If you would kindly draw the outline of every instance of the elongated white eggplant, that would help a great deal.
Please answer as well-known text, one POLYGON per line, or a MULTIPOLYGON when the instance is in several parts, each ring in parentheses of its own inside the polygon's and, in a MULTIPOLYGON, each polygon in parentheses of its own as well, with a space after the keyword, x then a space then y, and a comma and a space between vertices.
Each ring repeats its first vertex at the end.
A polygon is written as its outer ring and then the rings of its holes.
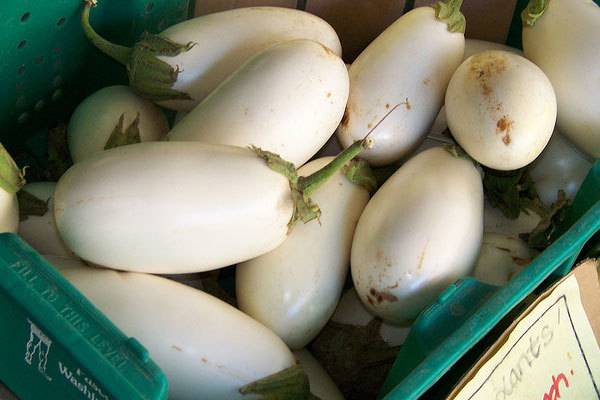
POLYGON ((200 141, 206 143, 233 145, 244 147, 252 145, 274 152, 299 167, 311 158, 333 134, 343 115, 349 92, 348 72, 342 60, 327 48, 316 42, 302 39, 285 42, 269 48, 253 57, 231 76, 177 124, 169 134, 169 139, 173 141, 200 141))
POLYGON ((341 55, 341 46, 337 35, 331 26, 319 17, 299 10, 274 7, 257 7, 236 9, 202 16, 176 24, 157 35, 146 35, 132 48, 115 45, 98 36, 89 24, 90 1, 82 13, 82 25, 87 38, 101 50, 127 67, 130 84, 136 92, 171 109, 188 111, 193 108, 245 62, 255 54, 275 44, 296 39, 307 39, 316 41, 331 49, 336 55, 341 55))
POLYGON ((103 88, 84 99, 75 110, 69 122, 68 131, 68 143, 71 156, 74 162, 78 162, 88 157, 93 153, 117 146, 145 141, 155 141, 161 139, 168 131, 167 121, 161 110, 151 102, 136 95, 131 89, 126 86, 117 85, 103 88))
POLYGON ((600 91, 598 85, 600 77, 600 8, 591 0, 531 0, 522 15, 524 25, 522 34, 525 55, 544 71, 552 83, 557 95, 558 105, 558 130, 587 154, 595 158, 600 158, 600 91))
POLYGON ((310 389, 311 393, 321 400, 344 400, 343 396, 331 378, 324 369, 312 355, 309 351, 303 349, 293 353, 296 359, 306 373, 310 383, 310 389))
POLYGON ((95 268, 66 268, 60 272, 126 334, 135 337, 149 350, 151 356, 165 373, 169 382, 169 397, 182 400, 213 399, 242 399, 239 389, 244 385, 292 366, 295 362, 293 355, 281 340, 265 327, 231 306, 203 292, 164 278, 144 274, 119 272, 95 268))
POLYGON ((298 179, 293 166, 270 153, 231 146, 211 145, 195 142, 148 142, 125 146, 98 153, 69 169, 58 182, 54 198, 55 217, 58 230, 68 247, 86 261, 117 269, 166 274, 196 272, 219 268, 253 258, 272 250, 283 242, 291 226, 298 220, 308 221, 318 216, 318 208, 308 196, 333 173, 360 152, 366 141, 356 144, 324 169, 309 177, 298 179))
MULTIPOLYGON (((307 345, 319 332, 334 312, 347 275, 354 229, 369 196, 366 189, 351 182, 340 172, 327 182, 313 198, 321 208, 320 224, 309 224, 296 227, 283 244, 267 254, 237 265, 236 274, 236 287, 237 299, 240 309, 278 334, 291 349, 300 349, 307 345)), ((307 176, 320 169, 333 160, 333 156, 315 160, 300 168, 299 175, 307 176)))
POLYGON ((20 195, 20 209, 23 220, 20 222, 18 231, 19 235, 41 254, 65 257, 72 257, 73 253, 66 247, 59 234, 55 224, 53 206, 53 196, 56 184, 55 182, 36 182, 27 184, 22 188, 22 192, 25 192, 34 197, 20 195), (33 212, 29 212, 29 208, 33 208, 33 212))
POLYGON ((370 128, 395 104, 402 105, 373 132, 374 147, 362 155, 370 164, 378 166, 389 164, 407 155, 417 147, 426 134, 443 103, 445 91, 451 76, 462 60, 464 49, 464 17, 460 12, 461 1, 449 0, 444 3, 440 2, 434 7, 419 7, 402 16, 373 41, 350 66, 350 93, 347 109, 338 132, 338 136, 342 145, 347 147, 360 138, 364 131, 370 128))
POLYGON ((18 167, 4 146, 0 143, 0 232, 11 232, 16 233, 19 225, 19 208, 16 194, 22 187, 25 183, 23 172, 18 167))
POLYGON ((528 247, 526 243, 517 237, 509 236, 496 233, 486 232, 484 235, 480 254, 473 272, 473 276, 479 280, 486 283, 499 286, 505 285, 533 259, 535 252, 528 247))
POLYGON ((425 151, 412 158, 387 180, 367 205, 358 223, 352 244, 351 265, 352 276, 357 293, 369 311, 394 324, 401 325, 409 323, 450 284, 459 278, 470 273, 477 259, 483 232, 483 190, 480 174, 471 161, 455 154, 444 148, 434 148, 425 151))

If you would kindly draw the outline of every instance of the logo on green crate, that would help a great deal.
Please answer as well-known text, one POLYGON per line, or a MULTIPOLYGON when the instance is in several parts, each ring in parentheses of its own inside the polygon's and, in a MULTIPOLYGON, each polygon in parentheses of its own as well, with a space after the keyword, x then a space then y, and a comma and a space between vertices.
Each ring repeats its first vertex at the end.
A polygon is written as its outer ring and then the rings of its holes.
POLYGON ((52 344, 52 340, 42 332, 40 328, 35 325, 32 321, 28 320, 30 327, 30 334, 29 339, 26 345, 25 362, 30 365, 37 365, 38 370, 49 382, 53 379, 46 374, 46 369, 49 351, 52 344))

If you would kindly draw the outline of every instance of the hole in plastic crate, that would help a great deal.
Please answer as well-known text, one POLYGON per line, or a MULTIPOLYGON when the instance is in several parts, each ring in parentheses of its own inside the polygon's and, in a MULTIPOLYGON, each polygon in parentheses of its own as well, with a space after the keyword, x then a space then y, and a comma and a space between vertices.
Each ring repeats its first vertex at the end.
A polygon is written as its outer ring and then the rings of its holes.
POLYGON ((53 82, 52 82, 54 87, 57 87, 61 85, 63 81, 62 77, 59 75, 58 75, 54 77, 53 82))
POLYGON ((148 2, 145 7, 147 12, 151 12, 154 6, 154 2, 150 1, 152 2, 148 2))
POLYGON ((51 97, 52 101, 56 102, 57 101, 62 97, 63 93, 61 89, 57 89, 52 93, 51 97))
POLYGON ((24 12, 26 13, 22 14, 21 19, 20 17, 21 22, 25 22, 29 19, 30 15, 30 12, 24 12))
POLYGON ((26 97, 22 95, 18 97, 16 101, 16 106, 17 108, 21 108, 25 106, 26 102, 26 97))
POLYGON ((63 16, 61 16, 58 20, 56 24, 58 25, 56 26, 60 26, 62 25, 66 22, 66 18, 63 16))
POLYGON ((29 118, 29 113, 25 112, 23 112, 23 113, 19 115, 17 122, 20 124, 24 124, 29 118))
POLYGON ((34 107, 35 110, 37 111, 41 111, 45 106, 45 102, 42 98, 41 100, 37 101, 34 107))
POLYGON ((18 75, 23 75, 25 72, 26 68, 24 64, 23 64, 19 66, 17 70, 18 75))
POLYGON ((35 61, 34 59, 35 64, 39 64, 38 65, 43 63, 44 62, 44 58, 41 54, 40 56, 36 57, 35 61))
POLYGON ((21 40, 17 46, 18 49, 20 49, 24 48, 27 42, 26 40, 21 40))

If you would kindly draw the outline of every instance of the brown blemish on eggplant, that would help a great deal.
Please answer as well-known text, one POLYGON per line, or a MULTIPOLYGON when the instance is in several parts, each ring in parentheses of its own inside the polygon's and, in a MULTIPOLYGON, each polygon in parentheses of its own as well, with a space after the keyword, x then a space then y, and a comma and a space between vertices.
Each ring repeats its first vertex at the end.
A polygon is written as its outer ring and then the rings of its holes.
POLYGON ((491 92, 489 85, 490 80, 507 70, 507 60, 505 56, 497 53, 484 52, 471 57, 470 65, 470 77, 478 81, 484 90, 485 86, 491 92))
POLYGON ((203 363, 208 363, 208 360, 204 357, 202 357, 201 360, 203 363))
POLYGON ((528 265, 531 261, 530 259, 526 259, 517 257, 512 257, 513 262, 518 265, 520 266, 524 266, 528 265))
POLYGON ((510 252, 510 249, 502 247, 495 247, 499 250, 507 252, 510 252))
POLYGON ((351 110, 350 106, 348 104, 345 111, 341 122, 341 126, 345 128, 346 127, 349 125, 349 122, 351 110))
POLYGON ((371 129, 373 126, 372 122, 371 124, 370 122, 367 126, 368 129, 371 129))
POLYGON ((430 84, 431 80, 429 77, 427 78, 426 78, 422 81, 423 85, 428 86, 430 84))
POLYGON ((327 98, 329 98, 333 95, 332 94, 331 92, 327 92, 326 95, 327 98))
POLYGON ((394 289, 398 287, 399 286, 399 282, 397 282, 393 285, 389 286, 387 286, 387 289, 394 289))
POLYGON ((371 288, 369 292, 371 296, 373 296, 376 300, 378 304, 380 304, 385 301, 391 302, 395 302, 399 299, 394 295, 386 291, 379 291, 374 288, 371 288))
POLYGON ((390 104, 388 103, 386 103, 385 108, 388 109, 390 108, 390 104))
POLYGON ((497 121, 496 128, 496 133, 503 133, 502 141, 505 145, 509 145, 511 142, 510 132, 513 126, 514 122, 506 115, 505 115, 497 121))
POLYGON ((427 249, 429 241, 429 239, 425 244, 419 256, 418 260, 418 264, 417 269, 418 271, 422 270, 424 261, 426 254, 427 249))
POLYGON ((170 346, 175 350, 181 352, 182 350, 181 348, 175 345, 170 346))

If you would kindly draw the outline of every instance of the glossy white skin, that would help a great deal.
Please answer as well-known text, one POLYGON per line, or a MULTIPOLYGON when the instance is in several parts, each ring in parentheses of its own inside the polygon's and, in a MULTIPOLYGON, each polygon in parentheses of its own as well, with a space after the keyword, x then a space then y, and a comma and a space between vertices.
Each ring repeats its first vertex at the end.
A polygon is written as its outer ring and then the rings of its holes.
POLYGON ((549 80, 537 66, 523 57, 508 52, 492 50, 476 54, 463 62, 452 77, 446 93, 446 116, 449 128, 454 138, 468 154, 483 165, 498 170, 512 170, 520 168, 532 162, 542 151, 551 137, 556 119, 556 98, 549 80))
MULTIPOLYGON (((335 312, 331 319, 334 322, 347 325, 360 326, 367 326, 375 317, 364 307, 353 287, 344 293, 339 302, 335 312)), ((410 327, 400 327, 391 325, 386 323, 382 323, 379 332, 383 340, 391 347, 399 346, 403 344, 410 331, 410 327)))
POLYGON ((215 399, 244 399, 238 390, 242 386, 296 364, 293 355, 281 340, 265 327, 231 306, 203 292, 164 278, 145 274, 119 272, 103 269, 87 268, 83 269, 65 269, 60 272, 122 331, 140 341, 149 352, 151 357, 165 373, 169 382, 169 397, 180 400, 215 399))
POLYGON ((529 171, 531 177, 535 183, 536 189, 541 201, 549 208, 557 199, 557 194, 559 190, 564 190, 569 198, 573 198, 591 168, 593 163, 567 140, 562 135, 555 131, 550 141, 540 156, 537 158, 529 171))
MULTIPOLYGON (((292 349, 300 349, 307 345, 323 328, 335 310, 347 275, 354 229, 362 211, 370 198, 366 189, 351 182, 339 171, 312 196, 322 211, 319 223, 298 224, 283 244, 269 253, 238 265, 236 272, 236 290, 238 305, 240 309, 272 330, 292 349)), ((326 165, 334 157, 328 157, 312 161, 298 170, 301 175, 306 176, 326 165)))
POLYGON ((538 225, 541 219, 539 215, 530 210, 526 211, 521 211, 517 219, 510 219, 505 216, 500 209, 491 206, 486 199, 484 209, 484 228, 485 232, 493 232, 517 237, 522 233, 529 233, 538 225))
POLYGON ((473 276, 482 282, 494 285, 501 286, 505 285, 533 259, 535 252, 530 249, 525 242, 517 237, 509 236, 496 233, 490 233, 486 232, 483 237, 483 241, 480 254, 473 272, 473 276))
POLYGON ((19 223, 19 212, 18 203, 17 199, 16 194, 9 193, 2 189, 0 189, 0 232, 10 232, 15 233, 18 231, 19 223))
POLYGON ((195 141, 244 147, 254 145, 277 154, 299 167, 311 158, 326 142, 331 137, 342 118, 347 100, 349 88, 348 72, 342 60, 323 45, 310 40, 295 40, 273 46, 252 58, 215 90, 176 125, 169 134, 170 141, 195 141))
POLYGON ((430 7, 419 7, 402 16, 374 40, 359 56, 350 67, 350 95, 344 119, 338 131, 338 136, 342 145, 347 148, 355 141, 363 138, 366 132, 380 121, 389 110, 397 104, 403 103, 375 129, 371 136, 375 145, 360 155, 372 165, 379 166, 389 164, 407 155, 418 146, 423 139, 442 105, 446 88, 452 74, 462 60, 464 49, 464 34, 448 32, 446 24, 436 19, 434 9, 430 7))
POLYGON ((298 10, 275 7, 250 7, 230 10, 198 17, 175 25, 163 31, 160 35, 178 43, 185 44, 191 41, 198 44, 174 57, 158 57, 180 71, 173 89, 189 94, 193 100, 171 100, 158 103, 170 109, 189 111, 209 94, 224 80, 255 54, 275 44, 296 39, 309 39, 320 43, 332 50, 337 56, 341 55, 341 45, 336 33, 329 24, 317 16, 298 10))
POLYGON ((600 8, 591 0, 553 0, 548 2, 548 8, 532 27, 523 27, 523 44, 525 55, 534 62, 546 73, 555 89, 558 100, 558 130, 582 150, 592 157, 600 158, 600 92, 598 84, 600 80, 600 41, 600 8))
MULTIPOLYGON (((519 55, 523 55, 521 50, 499 43, 481 40, 466 38, 465 41, 465 45, 463 61, 472 55, 489 50, 502 50, 514 53, 519 55)), ((442 107, 430 129, 429 134, 440 134, 448 128, 445 113, 445 106, 442 107)))
POLYGON ((44 254, 68 257, 73 257, 73 253, 66 247, 59 234, 54 220, 53 207, 53 195, 56 184, 55 182, 33 182, 25 185, 22 189, 30 194, 43 201, 47 202, 48 210, 45 215, 41 216, 32 215, 20 222, 18 232, 21 237, 40 253, 44 254))
POLYGON ((250 150, 228 146, 209 145, 195 142, 148 142, 107 150, 75 165, 65 173, 58 183, 55 194, 55 217, 58 229, 65 243, 80 257, 95 264, 123 270, 164 274, 199 272, 223 267, 261 255, 277 247, 286 237, 293 208, 288 180, 272 170, 250 150))
POLYGON ((311 393, 322 400, 343 400, 344 398, 336 385, 326 371, 310 353, 307 350, 303 349, 293 352, 294 356, 307 375, 309 380, 310 388, 311 393))
POLYGON ((372 198, 362 214, 356 229, 352 246, 351 265, 352 276, 357 293, 369 311, 396 325, 407 325, 450 284, 471 272, 479 252, 483 231, 483 192, 480 174, 472 162, 453 156, 442 148, 432 148, 415 156, 394 173, 372 198))
POLYGON ((103 151, 109 138, 119 121, 120 115, 125 114, 123 125, 124 129, 132 123, 139 112, 140 117, 139 124, 140 141, 155 141, 161 139, 169 130, 167 121, 162 111, 151 102, 138 96, 127 86, 118 85, 103 88, 92 94, 82 101, 75 110, 69 122, 67 135, 69 149, 73 162, 77 163, 89 157, 99 151, 103 151))

